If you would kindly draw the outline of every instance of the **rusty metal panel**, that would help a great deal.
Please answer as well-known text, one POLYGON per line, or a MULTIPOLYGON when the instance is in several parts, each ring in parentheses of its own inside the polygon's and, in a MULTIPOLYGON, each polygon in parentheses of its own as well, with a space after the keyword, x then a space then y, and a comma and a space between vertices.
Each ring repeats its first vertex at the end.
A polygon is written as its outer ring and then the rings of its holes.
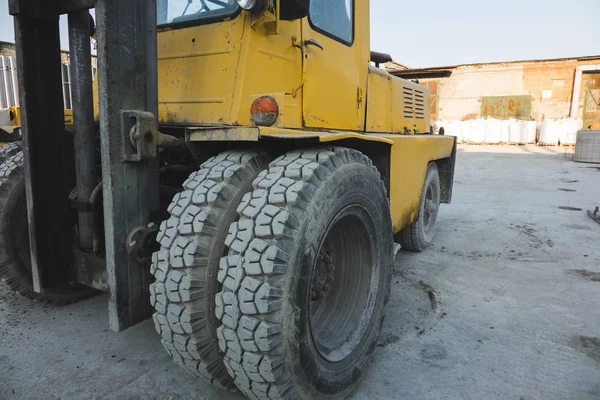
POLYGON ((481 98, 481 118, 490 117, 500 119, 509 119, 511 118, 523 120, 529 120, 531 116, 532 106, 532 95, 514 95, 512 96, 485 96, 481 98))
POLYGON ((584 105, 582 118, 584 129, 593 129, 597 130, 600 129, 600 73, 591 73, 587 74, 584 74, 584 88, 583 92, 584 100, 584 105))

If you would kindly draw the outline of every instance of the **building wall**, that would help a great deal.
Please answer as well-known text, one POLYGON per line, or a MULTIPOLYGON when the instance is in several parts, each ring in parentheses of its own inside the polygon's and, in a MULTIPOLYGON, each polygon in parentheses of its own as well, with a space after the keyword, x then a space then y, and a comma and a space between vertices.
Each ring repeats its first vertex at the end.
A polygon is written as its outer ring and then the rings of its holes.
MULTIPOLYGON (((576 67, 580 65, 593 64, 600 64, 599 60, 589 60, 583 61, 569 60, 487 64, 454 67, 452 75, 448 78, 422 79, 423 83, 433 81, 438 81, 438 114, 437 119, 470 119, 480 117, 482 97, 489 96, 507 96, 530 95, 532 99, 531 118, 539 122, 546 118, 563 118, 569 116, 573 89, 573 84, 576 67)), ((584 105, 580 99, 580 108, 584 105)))
MULTIPOLYGON (((14 57, 16 56, 15 47, 15 43, 3 42, 0 41, 0 56, 14 57)), ((70 64, 69 52, 61 49, 61 64, 70 64)), ((97 57, 94 55, 92 55, 92 66, 97 69, 97 57)))

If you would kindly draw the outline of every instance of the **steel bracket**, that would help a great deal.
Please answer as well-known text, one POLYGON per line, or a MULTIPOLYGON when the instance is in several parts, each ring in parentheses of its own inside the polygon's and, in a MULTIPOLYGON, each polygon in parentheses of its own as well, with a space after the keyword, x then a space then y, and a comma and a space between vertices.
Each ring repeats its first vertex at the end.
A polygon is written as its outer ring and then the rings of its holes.
MULTIPOLYGON (((129 162, 140 162, 144 160, 150 160, 155 158, 157 153, 157 140, 158 132, 156 128, 156 123, 155 116, 151 112, 132 110, 125 110, 121 112, 121 121, 122 127, 121 132, 129 132, 129 143, 123 143, 123 160, 129 162)), ((123 139, 127 142, 127 137, 123 139)))
POLYGON ((130 257, 134 257, 143 265, 148 265, 151 261, 152 253, 158 249, 158 245, 156 241, 156 237, 158 233, 158 225, 152 222, 144 226, 140 226, 133 229, 128 236, 127 243, 127 250, 130 257))

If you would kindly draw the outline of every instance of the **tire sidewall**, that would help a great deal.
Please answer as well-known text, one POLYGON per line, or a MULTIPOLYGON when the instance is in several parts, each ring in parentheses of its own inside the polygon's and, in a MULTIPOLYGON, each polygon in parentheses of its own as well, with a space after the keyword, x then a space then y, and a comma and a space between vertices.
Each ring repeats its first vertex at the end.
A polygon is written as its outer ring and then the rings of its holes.
POLYGON ((435 163, 429 164, 422 193, 419 213, 418 226, 417 225, 419 244, 420 248, 425 249, 431 244, 435 236, 435 227, 437 223, 437 214, 434 222, 433 233, 430 240, 427 240, 425 230, 425 206, 427 190, 430 185, 434 185, 437 197, 436 204, 439 211, 441 189, 438 169, 435 163))
MULTIPOLYGON (((0 215, 0 233, 2 236, 2 251, 5 252, 5 258, 12 264, 11 271, 23 284, 32 289, 33 287, 32 278, 30 270, 25 264, 21 257, 22 253, 18 249, 16 240, 23 239, 16 236, 15 231, 17 225, 28 226, 27 213, 21 213, 19 205, 23 205, 26 200, 25 185, 23 174, 23 167, 19 164, 10 174, 12 175, 2 184, 10 186, 2 189, 8 190, 8 194, 2 208, 0 215)), ((27 242, 20 244, 28 247, 29 243, 27 237, 27 242)))
POLYGON ((340 167, 318 187, 306 210, 305 217, 295 236, 295 240, 290 255, 289 269, 284 282, 285 292, 290 294, 284 300, 282 326, 283 330, 285 358, 296 384, 301 398, 310 398, 316 395, 331 398, 342 398, 353 390, 366 368, 379 337, 384 308, 388 298, 392 263, 392 251, 393 241, 388 200, 382 186, 372 184, 380 179, 372 170, 363 164, 353 163, 340 167), (313 342, 308 319, 310 308, 306 307, 308 303, 313 270, 320 246, 329 227, 330 223, 341 210, 352 204, 359 204, 365 208, 370 219, 365 227, 371 238, 373 257, 378 273, 376 294, 371 319, 359 344, 348 358, 339 363, 329 363, 320 356, 313 342))

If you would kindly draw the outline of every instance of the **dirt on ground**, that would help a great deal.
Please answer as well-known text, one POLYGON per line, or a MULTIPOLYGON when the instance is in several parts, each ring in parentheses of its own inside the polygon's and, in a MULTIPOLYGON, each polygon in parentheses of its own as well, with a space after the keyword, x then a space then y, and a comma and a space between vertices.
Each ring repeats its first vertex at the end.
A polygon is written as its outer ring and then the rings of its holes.
MULTIPOLYGON (((453 203, 442 206, 434 246, 423 253, 401 252, 394 267, 392 293, 382 334, 372 365, 351 399, 438 399, 599 400, 600 392, 600 225, 590 219, 584 211, 600 204, 600 169, 570 161, 562 148, 526 146, 461 146, 458 151, 453 203)), ((0 285, 0 399, 239 399, 243 397, 211 388, 176 367, 162 348, 150 320, 119 334, 107 329, 107 297, 103 295, 63 308, 46 307, 23 300, 0 285)))

